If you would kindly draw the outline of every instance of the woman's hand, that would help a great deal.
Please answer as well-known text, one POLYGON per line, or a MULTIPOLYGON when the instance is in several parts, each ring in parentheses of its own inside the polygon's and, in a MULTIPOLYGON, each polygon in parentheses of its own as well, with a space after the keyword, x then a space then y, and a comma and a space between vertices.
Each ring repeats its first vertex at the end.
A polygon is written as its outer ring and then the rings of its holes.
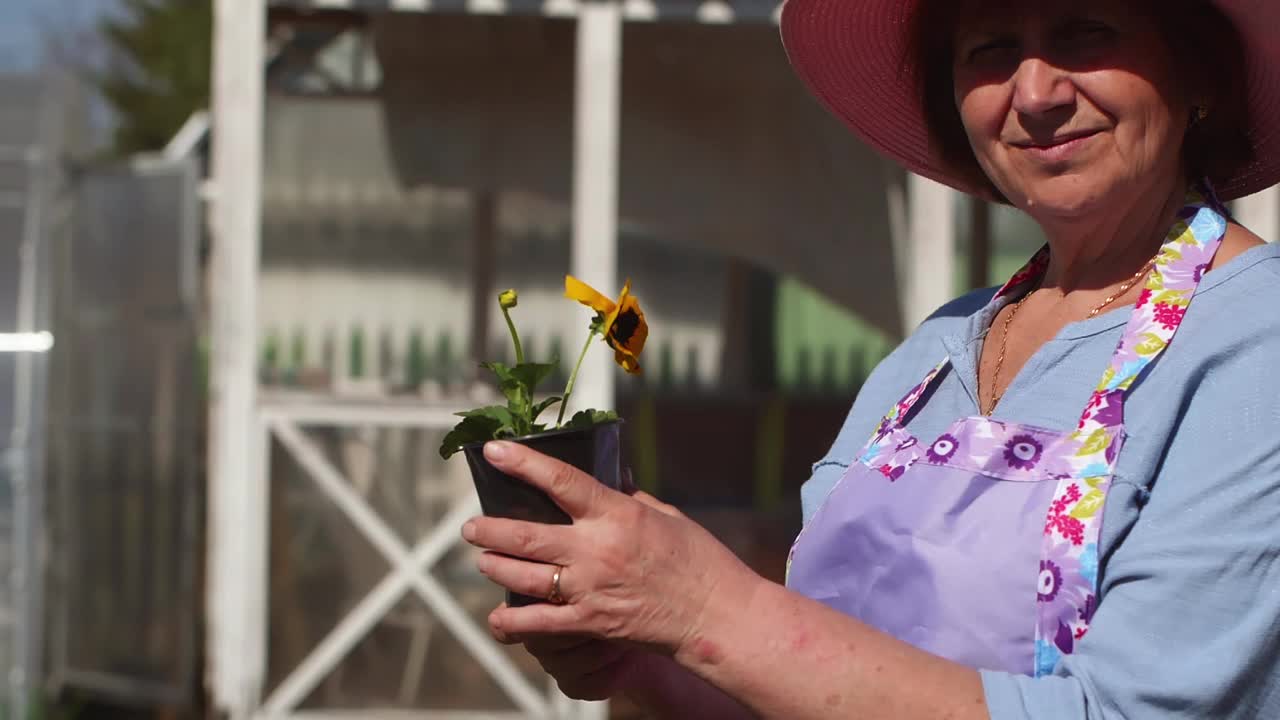
MULTIPOLYGON (((639 667, 644 650, 617 642, 581 636, 536 636, 524 637, 508 635, 491 627, 494 638, 504 644, 523 644, 528 652, 536 659, 547 674, 553 677, 564 694, 578 700, 605 700, 629 689, 635 684, 634 676, 639 667)), ((499 612, 508 606, 504 604, 498 607, 499 612)))
POLYGON ((579 645, 577 654, 560 645, 537 646, 543 659, 560 670, 556 679, 589 676, 626 669, 626 646, 638 646, 670 656, 696 643, 707 611, 712 604, 743 603, 762 581, 708 532, 672 508, 640 493, 632 497, 608 488, 573 467, 514 443, 492 442, 485 447, 486 458, 499 469, 546 492, 573 519, 573 525, 549 525, 486 517, 470 520, 463 530, 465 540, 487 551, 477 561, 480 571, 498 584, 516 592, 536 597, 551 597, 557 565, 561 568, 559 589, 563 603, 514 608, 501 606, 490 615, 491 631, 499 638, 587 638, 622 642, 599 645, 579 645))

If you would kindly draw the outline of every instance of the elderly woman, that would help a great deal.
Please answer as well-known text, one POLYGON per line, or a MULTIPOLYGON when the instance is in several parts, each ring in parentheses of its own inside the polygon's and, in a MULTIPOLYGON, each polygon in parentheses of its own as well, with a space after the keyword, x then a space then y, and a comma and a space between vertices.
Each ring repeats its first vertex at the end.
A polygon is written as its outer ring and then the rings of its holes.
POLYGON ((649 497, 618 494, 567 467, 514 444, 493 442, 485 449, 492 462, 550 493, 575 521, 568 527, 476 518, 463 535, 483 549, 480 570, 504 587, 553 601, 522 608, 499 607, 489 619, 495 637, 525 644, 569 694, 587 699, 626 694, 661 717, 880 718, 1280 718, 1280 317, 1280 253, 1234 222, 1220 203, 1280 181, 1280 55, 1273 40, 1280 4, 1255 0, 789 0, 782 17, 782 37, 796 70, 824 105, 869 143, 914 172, 1023 210, 1042 227, 1049 244, 1000 290, 971 293, 939 310, 874 372, 803 493, 805 526, 791 553, 786 588, 760 579, 693 522, 649 497))

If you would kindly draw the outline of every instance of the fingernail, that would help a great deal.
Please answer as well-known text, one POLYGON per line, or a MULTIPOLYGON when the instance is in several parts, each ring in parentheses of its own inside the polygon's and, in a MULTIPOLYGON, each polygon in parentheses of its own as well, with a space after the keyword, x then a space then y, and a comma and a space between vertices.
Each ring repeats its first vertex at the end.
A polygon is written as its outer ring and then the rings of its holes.
POLYGON ((476 535, 476 529, 473 521, 467 521, 462 528, 462 537, 469 542, 474 540, 476 535))
POLYGON ((484 454, 487 459, 492 462, 500 462, 505 458, 508 453, 508 443, 496 441, 487 443, 484 447, 484 454))

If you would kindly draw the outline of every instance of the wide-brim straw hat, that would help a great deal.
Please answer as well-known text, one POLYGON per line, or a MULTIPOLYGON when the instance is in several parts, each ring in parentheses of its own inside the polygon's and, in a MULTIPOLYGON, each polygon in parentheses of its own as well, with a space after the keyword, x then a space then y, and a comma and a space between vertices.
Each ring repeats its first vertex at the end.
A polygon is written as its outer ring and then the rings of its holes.
MULTIPOLYGON (((918 53, 911 53, 913 22, 920 0, 786 0, 781 19, 782 41, 795 71, 821 103, 864 141, 909 170, 965 192, 989 196, 989 188, 975 185, 970 174, 948 165, 929 133, 918 77, 918 53)), ((1213 0, 1209 3, 1233 23, 1241 41, 1244 64, 1244 114, 1238 121, 1252 149, 1252 157, 1209 178, 1222 201, 1255 193, 1280 182, 1280 39, 1280 0, 1213 0)))

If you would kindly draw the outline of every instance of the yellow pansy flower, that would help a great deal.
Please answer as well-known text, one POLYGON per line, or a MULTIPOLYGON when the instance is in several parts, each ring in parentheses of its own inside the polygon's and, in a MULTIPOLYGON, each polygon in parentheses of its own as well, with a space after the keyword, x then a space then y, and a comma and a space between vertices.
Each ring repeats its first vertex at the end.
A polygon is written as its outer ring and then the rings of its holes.
POLYGON ((600 323, 600 331, 608 344, 615 352, 615 360, 627 373, 640 374, 641 368, 638 359, 647 339, 648 329, 644 314, 636 297, 630 293, 631 283, 627 281, 616 302, 600 293, 593 288, 569 275, 565 277, 565 296, 596 310, 600 323))

